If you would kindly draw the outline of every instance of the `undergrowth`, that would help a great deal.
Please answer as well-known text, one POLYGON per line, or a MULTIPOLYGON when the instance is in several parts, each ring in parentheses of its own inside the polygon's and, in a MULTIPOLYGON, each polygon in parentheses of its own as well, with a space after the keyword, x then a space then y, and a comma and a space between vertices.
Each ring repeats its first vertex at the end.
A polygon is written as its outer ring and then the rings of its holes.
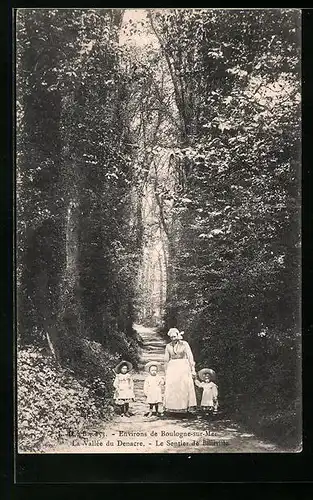
POLYGON ((111 366, 116 360, 114 356, 107 354, 107 369, 104 378, 96 377, 91 381, 82 377, 78 380, 73 371, 66 367, 61 367, 51 356, 47 356, 44 349, 32 346, 28 346, 18 349, 17 364, 17 403, 18 411, 17 415, 18 449, 19 453, 28 452, 39 452, 63 443, 68 439, 71 431, 83 433, 101 421, 110 419, 114 409, 111 404, 111 377, 107 374, 112 373, 111 366))

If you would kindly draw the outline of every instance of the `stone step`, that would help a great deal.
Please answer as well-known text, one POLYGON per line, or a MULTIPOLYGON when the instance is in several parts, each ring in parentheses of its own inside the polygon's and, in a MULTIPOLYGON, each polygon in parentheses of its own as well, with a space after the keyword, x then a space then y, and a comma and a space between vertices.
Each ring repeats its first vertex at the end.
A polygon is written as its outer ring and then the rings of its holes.
POLYGON ((130 406, 133 411, 137 413, 145 413, 148 408, 146 401, 146 397, 143 391, 144 382, 147 375, 143 368, 147 362, 154 361, 160 363, 160 368, 159 372, 161 376, 164 376, 164 354, 166 342, 155 330, 136 325, 136 329, 141 341, 142 345, 139 351, 140 356, 139 367, 139 371, 134 374, 134 392, 136 401, 132 402, 130 406))

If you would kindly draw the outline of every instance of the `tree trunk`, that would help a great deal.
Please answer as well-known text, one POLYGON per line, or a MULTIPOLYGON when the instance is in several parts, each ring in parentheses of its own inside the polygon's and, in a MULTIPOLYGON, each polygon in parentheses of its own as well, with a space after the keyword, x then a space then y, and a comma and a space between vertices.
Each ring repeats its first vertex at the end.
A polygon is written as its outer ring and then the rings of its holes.
MULTIPOLYGON (((60 307, 67 335, 81 336, 81 310, 79 290, 79 261, 78 263, 80 248, 79 234, 80 228, 80 200, 81 178, 81 171, 79 161, 74 152, 75 147, 70 136, 64 138, 64 148, 63 152, 64 172, 63 177, 65 205, 64 222, 65 244, 65 258, 63 275, 62 280, 62 290, 60 303, 60 307)), ((66 101, 63 105, 67 113, 70 102, 66 101)), ((71 97, 72 105, 75 106, 74 96, 74 92, 71 97)), ((71 129, 69 127, 69 135, 71 129)), ((66 121, 66 114, 64 118, 66 121)))

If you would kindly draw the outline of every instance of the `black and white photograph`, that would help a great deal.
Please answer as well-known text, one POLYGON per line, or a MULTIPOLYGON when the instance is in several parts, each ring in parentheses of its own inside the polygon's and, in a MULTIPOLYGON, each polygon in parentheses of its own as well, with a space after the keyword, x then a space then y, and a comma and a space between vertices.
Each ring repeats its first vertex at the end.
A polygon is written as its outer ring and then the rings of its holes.
POLYGON ((300 453, 302 449, 301 234, 301 9, 139 8, 23 8, 14 10, 15 204, 15 276, 16 450, 18 454, 130 454, 300 453))

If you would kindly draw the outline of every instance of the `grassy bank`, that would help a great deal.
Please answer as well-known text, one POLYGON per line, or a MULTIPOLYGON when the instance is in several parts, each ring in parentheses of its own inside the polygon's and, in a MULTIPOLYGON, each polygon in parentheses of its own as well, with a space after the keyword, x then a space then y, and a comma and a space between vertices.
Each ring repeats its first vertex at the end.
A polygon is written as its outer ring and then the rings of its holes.
POLYGON ((79 345, 72 345, 72 357, 67 359, 62 366, 43 348, 32 346, 18 347, 17 366, 17 416, 18 448, 19 452, 39 452, 64 442, 71 431, 82 433, 86 433, 99 422, 110 419, 113 413, 112 396, 113 368, 122 356, 107 351, 99 343, 80 338, 79 345))

